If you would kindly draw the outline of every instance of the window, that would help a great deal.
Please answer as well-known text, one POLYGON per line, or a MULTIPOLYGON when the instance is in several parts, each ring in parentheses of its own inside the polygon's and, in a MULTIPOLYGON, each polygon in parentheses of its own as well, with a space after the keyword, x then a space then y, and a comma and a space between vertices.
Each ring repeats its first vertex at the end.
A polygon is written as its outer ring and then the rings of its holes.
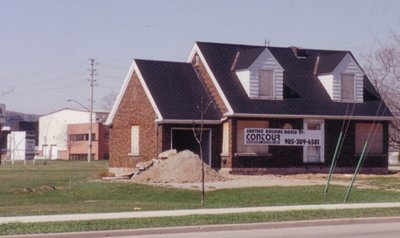
POLYGON ((309 134, 312 130, 312 133, 316 136, 320 136, 321 140, 320 146, 307 146, 307 145, 303 147, 303 162, 306 163, 322 163, 325 161, 324 158, 324 120, 320 119, 310 119, 304 121, 304 128, 309 131, 308 132, 309 134))
MULTIPOLYGON (((86 154, 70 154, 70 155, 69 159, 72 160, 76 160, 85 161, 89 158, 87 158, 88 156, 87 152, 86 154)), ((95 154, 92 154, 91 158, 94 159, 95 159, 95 154)))
POLYGON ((229 122, 225 122, 223 125, 223 136, 222 147, 222 151, 221 155, 226 156, 230 155, 229 154, 229 122))
POLYGON ((131 127, 131 151, 130 155, 137 156, 139 155, 139 126, 137 125, 135 125, 131 127))
POLYGON ((264 155, 268 154, 270 148, 266 145, 246 145, 244 141, 245 141, 245 133, 244 135, 245 128, 268 128, 269 126, 269 122, 267 121, 252 121, 242 120, 237 122, 237 142, 236 155, 264 155))
POLYGON ((274 74, 273 70, 261 69, 259 71, 259 97, 274 97, 274 74))
POLYGON ((357 123, 356 126, 355 150, 356 153, 362 153, 365 141, 366 141, 368 137, 368 152, 370 153, 381 154, 383 153, 383 125, 381 124, 361 123, 357 123))
POLYGON ((355 95, 354 91, 355 87, 354 78, 354 74, 342 74, 341 79, 341 99, 344 100, 353 100, 355 99, 355 95))
MULTIPOLYGON (((74 134, 70 135, 70 141, 88 141, 89 139, 89 134, 74 134)), ((95 135, 93 132, 92 137, 93 142, 95 139, 95 135)))

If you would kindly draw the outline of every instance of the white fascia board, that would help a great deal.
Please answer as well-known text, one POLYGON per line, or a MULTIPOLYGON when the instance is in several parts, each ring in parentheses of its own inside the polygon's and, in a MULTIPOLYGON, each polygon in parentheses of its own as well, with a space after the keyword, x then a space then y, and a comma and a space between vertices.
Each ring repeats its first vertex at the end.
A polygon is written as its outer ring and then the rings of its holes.
POLYGON ((391 121, 395 119, 395 117, 385 116, 350 116, 342 115, 344 116, 324 115, 301 115, 279 114, 255 114, 243 113, 239 113, 229 114, 227 113, 223 115, 227 117, 246 118, 281 118, 302 119, 322 119, 343 120, 350 120, 348 119, 355 120, 372 120, 391 121))
POLYGON ((154 121, 158 124, 193 124, 193 123, 197 124, 201 124, 201 123, 209 125, 217 125, 221 124, 221 121, 219 120, 197 120, 199 119, 193 120, 188 120, 170 119, 164 119, 160 120, 158 119, 154 121))
POLYGON ((358 68, 358 70, 365 74, 364 72, 358 63, 355 59, 350 53, 346 53, 346 54, 342 59, 332 71, 331 73, 335 73, 338 69, 338 68, 342 67, 342 66, 347 59, 349 59, 353 61, 358 68))
POLYGON ((194 45, 187 61, 188 63, 192 62, 194 55, 195 57, 196 52, 204 64, 205 67, 208 74, 209 74, 212 81, 217 90, 218 93, 221 97, 228 110, 228 113, 234 113, 232 108, 229 102, 226 97, 217 81, 208 64, 204 56, 198 46, 196 42, 194 45))
POLYGON ((124 81, 110 112, 105 123, 103 124, 107 125, 111 125, 117 110, 121 102, 131 78, 133 74, 135 65, 135 61, 133 60, 131 64, 127 74, 125 77, 124 81))
POLYGON ((128 72, 125 78, 122 86, 117 97, 115 102, 105 123, 103 124, 107 125, 111 125, 113 121, 115 115, 121 102, 124 95, 134 72, 136 72, 138 76, 139 80, 142 85, 149 100, 155 112, 156 112, 157 118, 162 119, 161 113, 160 112, 157 107, 153 98, 147 86, 135 61, 134 59, 131 64, 128 72))

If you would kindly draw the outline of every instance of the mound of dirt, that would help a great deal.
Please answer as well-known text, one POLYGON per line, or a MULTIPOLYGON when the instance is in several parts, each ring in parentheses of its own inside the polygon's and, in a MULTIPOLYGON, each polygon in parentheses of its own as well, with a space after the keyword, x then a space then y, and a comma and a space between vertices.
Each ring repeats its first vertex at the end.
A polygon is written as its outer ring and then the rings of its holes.
MULTIPOLYGON (((153 183, 192 183, 201 182, 201 168, 202 164, 199 156, 195 154, 188 150, 180 152, 166 160, 160 160, 159 163, 154 163, 154 165, 146 170, 141 172, 136 176, 131 179, 136 182, 153 183)), ((222 181, 226 179, 211 168, 206 164, 204 164, 205 181, 207 182, 222 181)))

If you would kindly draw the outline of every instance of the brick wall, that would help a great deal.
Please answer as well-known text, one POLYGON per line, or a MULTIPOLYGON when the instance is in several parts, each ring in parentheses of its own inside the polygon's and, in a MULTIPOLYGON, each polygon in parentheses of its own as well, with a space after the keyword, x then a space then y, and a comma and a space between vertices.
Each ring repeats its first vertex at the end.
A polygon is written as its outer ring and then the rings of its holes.
MULTIPOLYGON (((357 165, 360 155, 355 152, 355 142, 356 138, 355 131, 355 127, 356 123, 366 123, 365 121, 352 121, 350 124, 346 134, 340 154, 337 161, 337 167, 354 167, 357 165)), ((325 161, 330 165, 339 136, 342 125, 342 121, 336 120, 327 120, 325 123, 325 161)), ((388 122, 383 122, 383 154, 379 155, 369 153, 363 164, 363 167, 378 167, 387 168, 388 164, 388 142, 389 138, 388 133, 388 122)), ((367 123, 373 123, 371 121, 367 123)))
MULTIPOLYGON (((228 110, 222 99, 210 77, 205 67, 204 68, 204 63, 200 60, 197 61, 197 62, 192 62, 194 68, 198 74, 202 81, 209 94, 214 100, 220 112, 224 113, 228 112, 228 110)), ((199 59, 198 55, 196 54, 193 58, 194 61, 196 61, 195 59, 197 58, 199 59)))
MULTIPOLYGON (((320 164, 303 164, 303 148, 298 146, 269 146, 270 156, 232 156, 232 173, 237 174, 282 174, 305 173, 327 173, 331 164, 332 159, 342 125, 342 120, 325 120, 325 162, 320 164)), ((353 173, 359 159, 360 154, 355 153, 355 126, 359 121, 352 121, 346 134, 337 164, 336 173, 353 173)), ((386 174, 388 171, 388 159, 387 155, 388 147, 388 122, 383 122, 383 154, 378 155, 374 154, 370 154, 366 157, 360 173, 369 173, 386 174)), ((303 129, 303 120, 299 119, 269 119, 269 127, 274 128, 281 128, 286 123, 290 123, 294 129, 303 129)), ((236 137, 234 132, 232 135, 232 149, 233 155, 236 150, 236 137)), ((232 119, 232 131, 236 132, 237 119, 232 119)), ((243 120, 253 120, 247 118, 243 120)))
MULTIPOLYGON (((269 154, 262 156, 235 156, 237 140, 244 138, 237 138, 237 123, 239 120, 254 121, 261 121, 260 119, 248 118, 242 118, 240 119, 232 119, 232 155, 232 168, 284 168, 300 166, 302 165, 303 151, 302 147, 298 146, 269 146, 269 154)), ((303 129, 303 120, 299 119, 263 119, 269 122, 269 128, 281 128, 287 123, 291 125, 293 129, 303 129)))
POLYGON ((109 163, 110 167, 121 168, 132 168, 140 161, 144 161, 152 159, 157 155, 157 151, 156 147, 157 143, 157 127, 155 122, 156 115, 145 93, 144 89, 140 83, 137 74, 134 73, 130 81, 124 94, 118 109, 114 117, 112 128, 110 130, 110 159, 109 163), (139 156, 129 156, 131 144, 131 126, 139 124, 139 156))

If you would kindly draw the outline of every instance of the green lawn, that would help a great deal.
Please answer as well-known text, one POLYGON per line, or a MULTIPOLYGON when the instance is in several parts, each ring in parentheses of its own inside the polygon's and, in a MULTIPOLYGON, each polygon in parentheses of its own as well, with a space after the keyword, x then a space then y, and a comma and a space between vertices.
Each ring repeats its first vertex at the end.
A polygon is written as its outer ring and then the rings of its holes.
MULTIPOLYGON (((144 210, 155 210, 200 208, 200 191, 195 191, 142 185, 125 182, 105 182, 100 180, 99 175, 107 172, 107 161, 96 161, 89 163, 82 161, 48 161, 45 166, 43 161, 35 164, 30 163, 26 165, 19 163, 14 165, 6 164, 0 165, 0 216, 28 215, 47 214, 109 212, 144 210)), ((263 206, 309 204, 318 204, 323 203, 323 186, 298 186, 294 187, 276 187, 229 189, 206 192, 205 207, 209 208, 226 207, 263 206)), ((389 202, 400 201, 400 192, 380 190, 366 190, 354 189, 349 202, 389 202)), ((332 186, 326 203, 342 203, 346 187, 332 186)), ((398 181, 393 179, 384 183, 394 183, 398 181)))

